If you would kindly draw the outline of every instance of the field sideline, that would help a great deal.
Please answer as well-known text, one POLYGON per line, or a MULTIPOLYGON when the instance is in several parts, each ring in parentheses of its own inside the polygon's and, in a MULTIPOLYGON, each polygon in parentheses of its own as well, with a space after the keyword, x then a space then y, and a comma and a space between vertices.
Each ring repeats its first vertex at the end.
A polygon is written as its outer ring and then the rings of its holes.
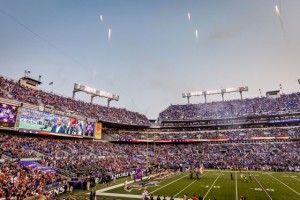
MULTIPOLYGON (((161 196, 166 196, 169 198, 172 194, 177 199, 182 199, 184 193, 188 194, 189 199, 194 193, 198 197, 199 193, 204 199, 211 200, 239 200, 241 196, 245 196, 249 200, 280 200, 287 199, 292 200, 296 200, 300 199, 300 173, 287 173, 265 172, 250 172, 252 175, 252 180, 246 181, 240 177, 240 172, 232 171, 224 171, 206 170, 200 180, 196 180, 195 175, 192 181, 189 177, 189 173, 184 173, 158 183, 156 186, 148 187, 147 191, 154 194, 155 198, 158 194, 161 196), (233 180, 231 180, 231 172, 233 176, 233 180)), ((125 190, 123 184, 125 180, 124 178, 117 181, 117 183, 113 186, 116 188, 110 187, 104 188, 104 186, 98 185, 97 190, 97 200, 101 199, 104 200, 116 200, 141 199, 142 190, 138 190, 134 189, 129 192, 125 190)), ((87 191, 80 191, 83 193, 79 199, 85 199, 84 196, 88 197, 87 191)), ((247 173, 243 172, 243 174, 249 174, 247 173)))

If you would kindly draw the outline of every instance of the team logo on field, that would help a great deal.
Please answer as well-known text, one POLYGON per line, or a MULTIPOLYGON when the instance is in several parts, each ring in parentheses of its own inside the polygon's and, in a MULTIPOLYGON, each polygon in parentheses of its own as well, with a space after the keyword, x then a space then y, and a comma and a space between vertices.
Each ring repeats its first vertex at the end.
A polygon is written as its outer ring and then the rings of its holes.
POLYGON ((146 182, 131 184, 124 187, 125 190, 129 192, 131 192, 131 190, 136 189, 138 190, 145 189, 148 187, 156 186, 158 183, 158 181, 149 181, 151 182, 146 182))

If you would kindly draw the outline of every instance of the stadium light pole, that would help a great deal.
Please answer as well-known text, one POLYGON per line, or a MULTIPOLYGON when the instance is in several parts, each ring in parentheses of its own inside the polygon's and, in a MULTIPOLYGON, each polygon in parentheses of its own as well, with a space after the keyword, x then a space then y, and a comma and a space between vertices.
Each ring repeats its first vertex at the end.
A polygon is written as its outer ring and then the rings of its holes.
POLYGON ((155 167, 157 163, 156 160, 157 162, 156 158, 157 160, 156 149, 156 141, 155 143, 156 137, 156 132, 154 132, 153 135, 153 147, 154 159, 154 163, 155 167))
POLYGON ((147 129, 147 170, 149 173, 149 140, 148 142, 149 136, 149 132, 147 129))
POLYGON ((182 96, 183 98, 187 98, 188 102, 189 105, 189 100, 191 96, 189 93, 183 93, 182 96))
POLYGON ((110 97, 107 101, 107 107, 110 107, 110 102, 114 99, 110 99, 110 97))
POLYGON ((262 97, 261 89, 259 89, 260 96, 262 97))
POLYGON ((223 103, 224 101, 224 96, 225 90, 223 88, 221 91, 222 99, 223 103))

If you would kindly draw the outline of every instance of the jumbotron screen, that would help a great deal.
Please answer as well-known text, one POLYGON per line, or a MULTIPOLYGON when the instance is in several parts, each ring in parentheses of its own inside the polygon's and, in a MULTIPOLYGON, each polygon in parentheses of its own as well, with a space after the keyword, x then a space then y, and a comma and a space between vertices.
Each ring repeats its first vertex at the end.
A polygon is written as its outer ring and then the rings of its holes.
POLYGON ((83 121, 72 118, 44 112, 39 111, 25 108, 22 112, 20 118, 19 128, 21 129, 30 130, 42 131, 49 132, 66 134, 77 135, 82 135, 83 129, 83 121))
POLYGON ((2 103, 0 103, 0 126, 5 127, 14 127, 16 119, 17 113, 17 107, 15 106, 9 105, 2 103))
POLYGON ((93 122, 86 121, 86 122, 85 126, 86 124, 85 131, 85 136, 88 136, 93 137, 94 135, 94 131, 95 123, 93 122))

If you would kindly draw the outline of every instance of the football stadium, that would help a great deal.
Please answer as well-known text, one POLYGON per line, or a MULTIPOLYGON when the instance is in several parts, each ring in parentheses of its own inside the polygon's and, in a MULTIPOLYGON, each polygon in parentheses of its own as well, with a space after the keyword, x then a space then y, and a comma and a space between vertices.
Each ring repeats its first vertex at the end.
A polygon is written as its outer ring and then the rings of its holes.
POLYGON ((300 2, 262 1, 241 2, 233 0, 224 2, 214 1, 104 1, 10 1, 4 0, 0 5, 0 23, 4 29, 0 35, 0 102, 0 200, 152 200, 300 200, 300 65, 298 52, 300 52, 300 30, 298 25, 300 2))

